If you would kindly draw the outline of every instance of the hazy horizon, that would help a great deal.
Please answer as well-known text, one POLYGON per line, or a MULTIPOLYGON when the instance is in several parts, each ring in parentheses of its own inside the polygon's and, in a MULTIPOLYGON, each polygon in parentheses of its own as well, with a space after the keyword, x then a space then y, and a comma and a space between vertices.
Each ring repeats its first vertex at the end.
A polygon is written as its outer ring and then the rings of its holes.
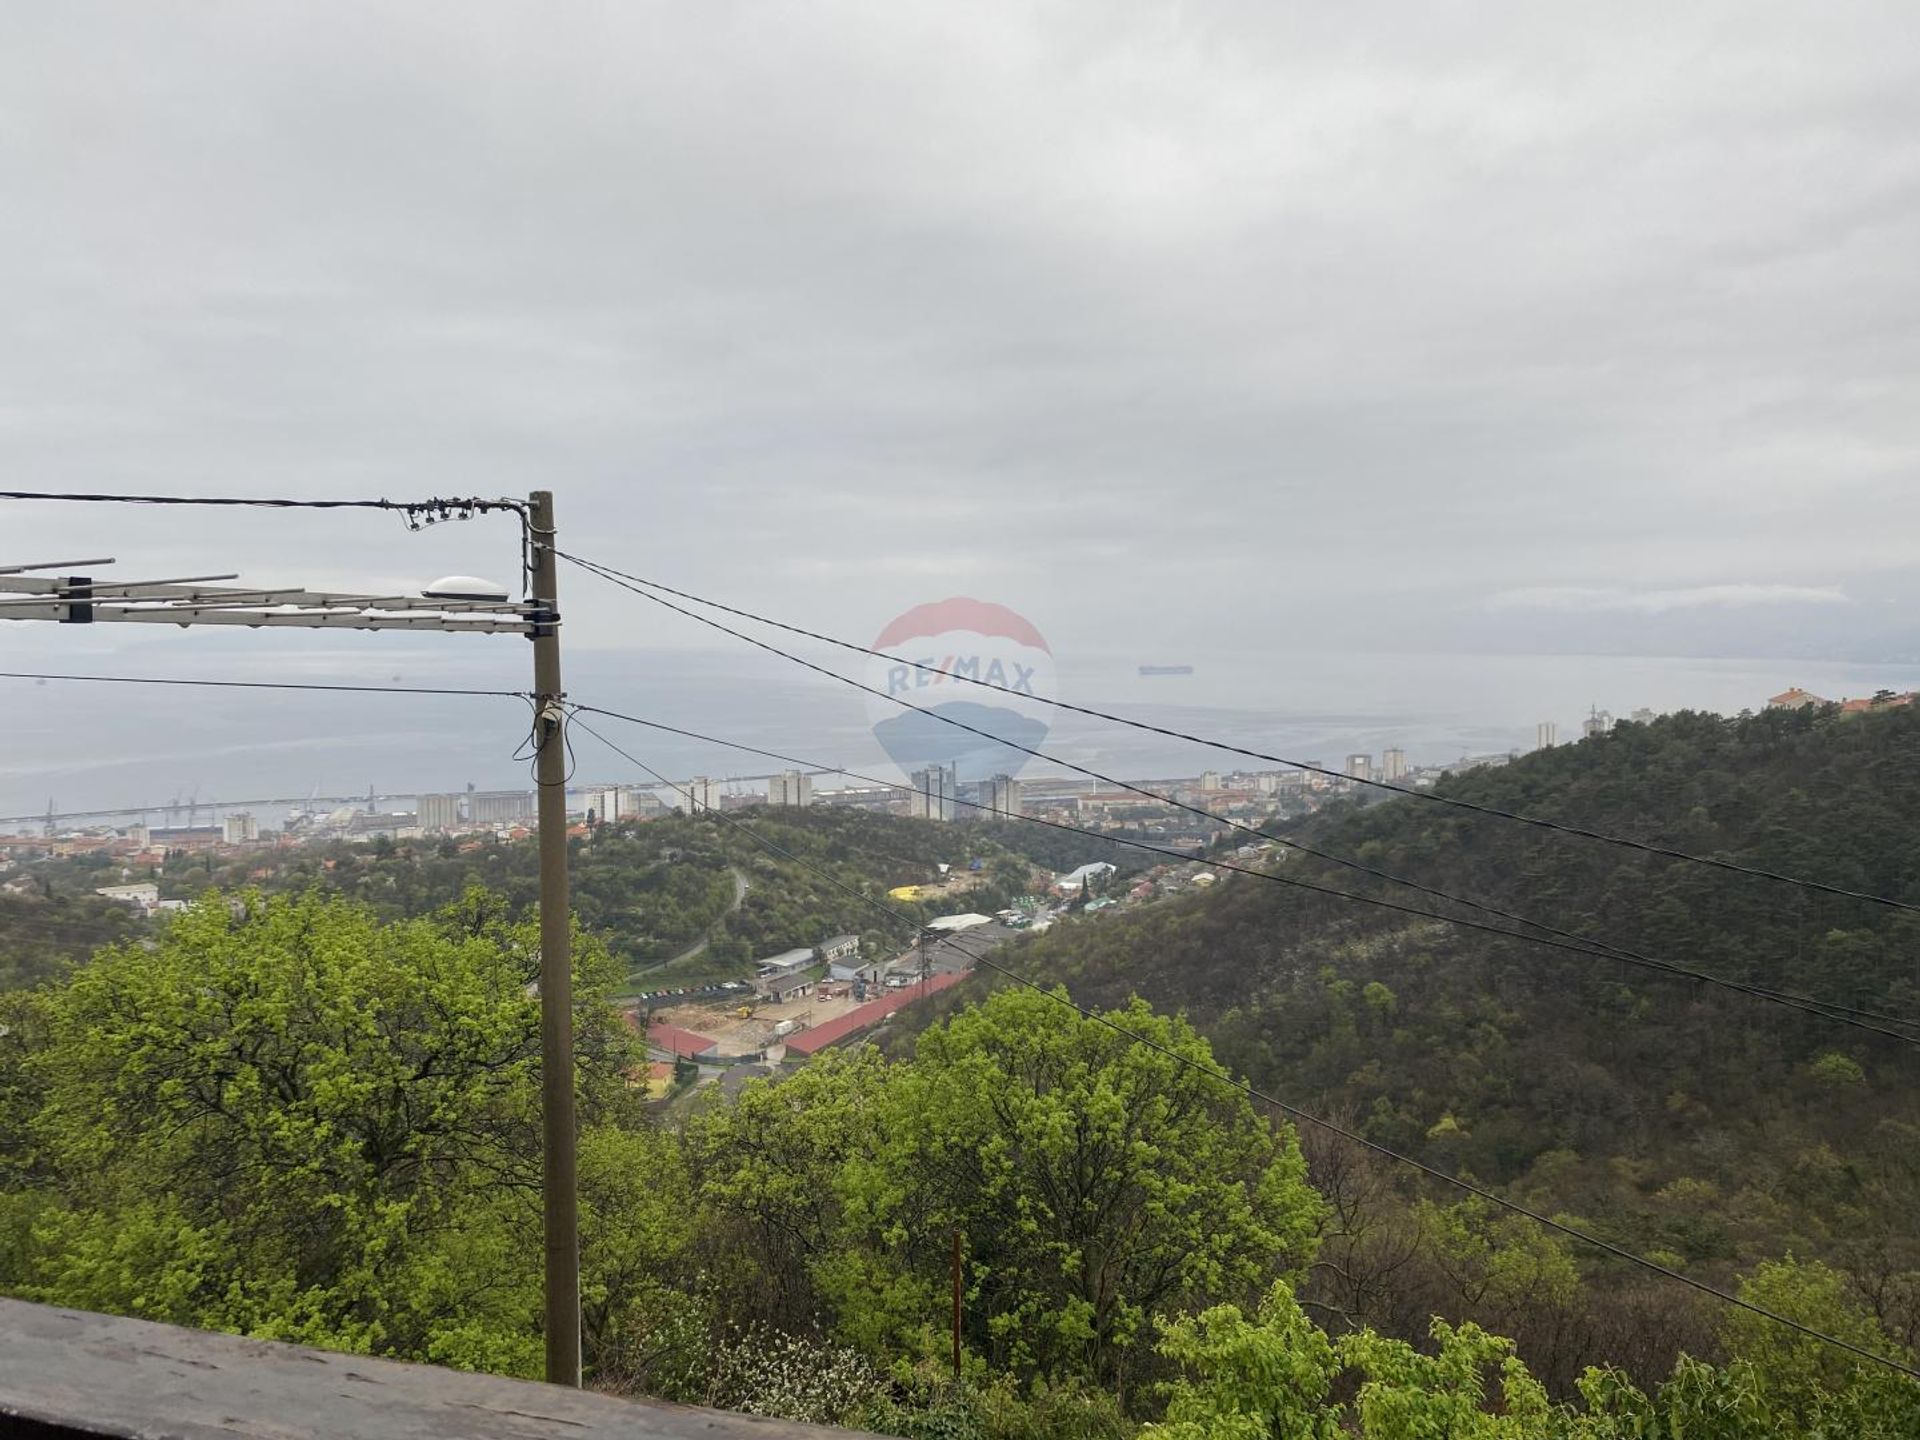
MULTIPOLYGON (((1470 754, 1533 749, 1537 721, 1553 720, 1568 743, 1593 704, 1624 720, 1637 707, 1739 712, 1796 683, 1833 698, 1920 685, 1920 667, 1664 657, 1365 655, 1305 656, 1294 671, 1253 684, 1203 660, 1193 676, 1141 679, 1119 660, 1063 665, 1058 697, 1282 757, 1340 765, 1347 753, 1402 746, 1413 764, 1439 764, 1470 754), (1425 689, 1432 702, 1421 712, 1400 708, 1394 697, 1408 688, 1425 689)), ((53 799, 61 811, 199 797, 203 803, 272 795, 433 792, 531 786, 527 766, 510 759, 521 737, 521 701, 482 698, 288 694, 66 683, 7 682, 30 701, 0 775, 0 816, 35 816, 53 799), (258 737, 258 713, 269 705, 283 734, 258 737)), ((589 652, 570 658, 569 693, 580 701, 893 780, 904 778, 871 736, 863 695, 747 651, 589 652)), ((1059 715, 1041 748, 1068 761, 1131 779, 1194 775, 1205 769, 1268 768, 1243 757, 1069 715, 1059 715)), ((672 779, 758 775, 780 768, 773 761, 597 717, 587 718, 612 741, 672 779)), ((360 682, 525 687, 511 665, 440 667, 428 678, 406 670, 361 674, 360 682)), ((575 736, 579 780, 638 781, 646 774, 584 733, 575 736)), ((187 668, 175 653, 168 671, 218 679, 264 670, 198 652, 187 668)), ((115 671, 159 674, 168 652, 148 648, 115 671)), ((1067 773, 1035 760, 1025 774, 1067 773)), ((503 637, 476 645, 525 647, 503 637)))

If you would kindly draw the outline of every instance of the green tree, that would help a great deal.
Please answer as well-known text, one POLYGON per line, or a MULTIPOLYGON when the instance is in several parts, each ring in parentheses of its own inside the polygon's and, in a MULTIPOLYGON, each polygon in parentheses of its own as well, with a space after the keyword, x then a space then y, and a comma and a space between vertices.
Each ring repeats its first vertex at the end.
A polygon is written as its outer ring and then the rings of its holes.
POLYGON ((1432 1346, 1426 1350, 1364 1330, 1345 1338, 1340 1345, 1341 1358, 1364 1378, 1352 1404, 1366 1440, 1427 1440, 1432 1437, 1456 1437, 1460 1440, 1531 1440, 1564 1432, 1559 1415, 1540 1385, 1513 1354, 1512 1342, 1467 1324, 1456 1328, 1436 1318, 1431 1325, 1432 1346), (1498 1409, 1488 1409, 1490 1373, 1499 1376, 1498 1409))
POLYGON ((731 1319, 801 1325, 818 1310, 814 1273, 842 1241, 839 1189, 844 1172, 855 1154, 869 1145, 882 1122, 883 1094, 892 1072, 871 1049, 828 1051, 779 1084, 759 1080, 744 1087, 734 1103, 693 1115, 686 1126, 686 1155, 709 1244, 704 1259, 734 1299, 731 1319))
POLYGON ((1340 1408, 1328 1401, 1340 1364, 1333 1342, 1309 1321, 1285 1283, 1276 1283, 1261 1303, 1256 1317, 1249 1320, 1235 1304, 1221 1305, 1165 1325, 1159 1347, 1161 1355, 1181 1366, 1185 1374, 1170 1386, 1164 1425, 1152 1427, 1151 1433, 1172 1440, 1265 1440, 1269 1437, 1295 1437, 1299 1440, 1332 1440, 1340 1431, 1340 1408))
MULTIPOLYGON (((364 908, 333 897, 209 896, 170 924, 155 946, 108 949, 45 995, 41 1037, 19 1066, 39 1101, 28 1131, 44 1199, 10 1283, 32 1298, 266 1336, 520 1372, 537 1363, 524 1237, 537 1229, 538 1003, 528 984, 536 972, 537 936, 477 895, 432 920, 381 924, 364 908)), ((620 1100, 617 1072, 629 1057, 622 1031, 598 1000, 608 978, 604 950, 585 943, 577 949, 581 1099, 588 1120, 609 1115, 620 1100)))
POLYGON ((1567 1240, 1522 1216, 1495 1209, 1491 1202, 1475 1196, 1447 1206, 1423 1200, 1414 1209, 1425 1243, 1435 1262, 1466 1304, 1504 1319, 1532 1306, 1572 1307, 1579 1299, 1580 1277, 1567 1240))
MULTIPOLYGON (((1874 1407, 1902 1396, 1920 1434, 1920 1385, 1901 1379, 1886 1368, 1744 1309, 1729 1309, 1722 1329, 1728 1353, 1750 1364, 1763 1392, 1780 1406, 1802 1415, 1815 1415, 1831 1407, 1840 1396, 1874 1407)), ((1760 1264, 1740 1285, 1741 1298, 1874 1353, 1912 1365, 1914 1357, 1890 1338, 1872 1315, 1848 1291, 1844 1276, 1824 1264, 1788 1259, 1760 1264)))
MULTIPOLYGON (((1432 1321, 1429 1345, 1419 1347, 1363 1329, 1334 1342, 1309 1323, 1284 1286, 1275 1286, 1252 1322, 1230 1305, 1166 1325, 1160 1353, 1181 1365, 1182 1375, 1170 1388, 1165 1423, 1146 1427, 1155 1440, 1290 1440, 1352 1434, 1372 1440, 1900 1440, 1920 1432, 1920 1388, 1882 1366, 1847 1374, 1825 1358, 1842 1353, 1822 1345, 1828 1375, 1812 1375, 1798 1339, 1761 1317, 1748 1317, 1775 1333, 1746 1336, 1768 1354, 1763 1362, 1738 1357, 1721 1368, 1684 1355, 1651 1397, 1616 1369, 1588 1369, 1576 1383, 1580 1404, 1557 1404, 1513 1352, 1513 1343, 1474 1326, 1432 1321), (1786 1361, 1785 1377, 1769 1374, 1768 1363, 1786 1361), (1334 1397, 1351 1392, 1350 1407, 1334 1397)), ((1824 1292, 1826 1277, 1772 1272, 1751 1278, 1747 1287, 1846 1330, 1849 1320, 1840 1297, 1824 1292)))
POLYGON ((604 1126, 582 1133, 579 1154, 583 1344, 600 1369, 629 1366, 637 1328, 665 1303, 672 1287, 692 1280, 686 1269, 695 1230, 696 1212, 687 1202, 689 1181, 678 1136, 645 1126, 626 1128, 604 1126))
POLYGON ((1150 1316, 1260 1295, 1275 1274, 1299 1275, 1310 1261, 1322 1210, 1292 1132, 1257 1115, 1244 1095, 1191 1066, 1214 1067, 1208 1045, 1183 1020, 1164 1018, 1139 1001, 1101 1020, 1084 1018, 1048 995, 1009 989, 922 1036, 916 1057, 884 1089, 869 1144, 849 1160, 839 1181, 846 1243, 820 1269, 822 1287, 836 1302, 843 1332, 872 1348, 911 1343, 938 1330, 944 1313, 949 1236, 958 1228, 968 1247, 967 1341, 993 1367, 1052 1377, 1079 1375, 1125 1384, 1128 1358, 1150 1343, 1150 1316), (1156 1050, 1115 1031, 1114 1024, 1154 1042, 1156 1050))

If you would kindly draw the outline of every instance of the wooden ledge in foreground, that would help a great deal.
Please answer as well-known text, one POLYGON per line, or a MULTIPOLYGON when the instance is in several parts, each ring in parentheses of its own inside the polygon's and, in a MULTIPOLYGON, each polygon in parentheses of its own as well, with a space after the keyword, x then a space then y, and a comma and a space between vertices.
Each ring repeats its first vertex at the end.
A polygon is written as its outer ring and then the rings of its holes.
POLYGON ((119 1440, 399 1440, 663 1440, 797 1440, 864 1433, 569 1390, 539 1383, 253 1340, 0 1298, 0 1435, 32 1440, 119 1436, 119 1440))

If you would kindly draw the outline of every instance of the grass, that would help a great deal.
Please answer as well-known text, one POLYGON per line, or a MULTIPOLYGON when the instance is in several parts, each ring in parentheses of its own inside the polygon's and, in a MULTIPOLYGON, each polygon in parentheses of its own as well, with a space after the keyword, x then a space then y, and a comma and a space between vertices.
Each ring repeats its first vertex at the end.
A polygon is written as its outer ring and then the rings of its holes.
POLYGON ((746 980, 752 977, 751 963, 720 961, 703 954, 680 962, 630 972, 613 992, 616 998, 633 996, 645 991, 679 987, 692 988, 696 986, 730 980, 746 980))

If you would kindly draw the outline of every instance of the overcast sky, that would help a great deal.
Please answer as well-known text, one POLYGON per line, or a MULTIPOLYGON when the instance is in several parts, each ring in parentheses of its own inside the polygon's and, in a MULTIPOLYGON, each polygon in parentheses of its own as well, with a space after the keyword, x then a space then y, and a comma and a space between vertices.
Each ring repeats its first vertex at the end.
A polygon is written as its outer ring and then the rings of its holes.
MULTIPOLYGON (((1920 59, 1909 5, 1694 5, 866 4, 48 4, 6 3, 0 90, 0 485, 326 496, 557 492, 566 540, 589 556, 866 639, 908 604, 963 593, 1011 604, 1041 626, 1073 685, 1073 654, 1307 673, 1333 650, 1783 657, 1839 657, 1908 680, 1920 515, 1920 59)), ((125 571, 400 586, 455 569, 511 578, 514 537, 503 520, 410 536, 388 517, 113 513, 0 509, 0 563, 113 553, 125 571)), ((23 624, 0 635, 8 665, 288 665, 351 678, 367 641, 73 632, 23 624)), ((648 647, 708 646, 712 640, 571 575, 571 642, 610 675, 648 647)), ((518 641, 387 644, 375 667, 520 676, 518 641)), ((1432 703, 1422 677, 1371 679, 1358 703, 1385 713, 1432 703)))

